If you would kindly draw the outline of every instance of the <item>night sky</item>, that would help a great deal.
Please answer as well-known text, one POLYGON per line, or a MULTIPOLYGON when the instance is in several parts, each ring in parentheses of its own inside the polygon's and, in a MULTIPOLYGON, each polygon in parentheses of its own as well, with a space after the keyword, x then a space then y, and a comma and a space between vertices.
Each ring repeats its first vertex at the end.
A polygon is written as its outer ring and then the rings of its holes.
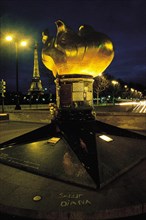
POLYGON ((69 26, 76 32, 81 25, 86 24, 91 25, 95 30, 107 34, 112 39, 115 50, 115 55, 114 59, 110 65, 105 71, 115 77, 115 79, 121 79, 128 83, 129 82, 139 83, 146 86, 146 0, 63 0, 43 0, 39 1, 29 0, 0 0, 0 23, 1 27, 0 38, 0 79, 4 79, 7 83, 7 91, 15 91, 15 77, 16 73, 15 66, 15 49, 14 44, 4 42, 3 38, 7 32, 17 32, 20 38, 24 36, 29 40, 29 44, 27 48, 19 50, 19 86, 22 92, 27 93, 31 82, 33 71, 33 49, 34 41, 38 41, 39 45, 39 66, 41 78, 43 86, 52 89, 52 85, 54 79, 50 71, 46 69, 41 60, 41 50, 43 46, 41 39, 44 29, 48 28, 51 35, 55 36, 56 32, 56 27, 54 22, 60 19, 69 26))

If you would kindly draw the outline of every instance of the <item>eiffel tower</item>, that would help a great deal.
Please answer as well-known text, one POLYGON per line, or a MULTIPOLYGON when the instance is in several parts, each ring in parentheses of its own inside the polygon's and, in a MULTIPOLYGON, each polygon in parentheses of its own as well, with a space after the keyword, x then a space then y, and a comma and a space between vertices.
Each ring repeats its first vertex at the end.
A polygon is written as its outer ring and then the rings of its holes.
POLYGON ((43 95, 44 93, 44 92, 40 78, 39 68, 38 57, 38 43, 35 43, 34 52, 34 61, 33 74, 32 81, 30 87, 30 89, 28 91, 28 95, 35 96, 43 95))

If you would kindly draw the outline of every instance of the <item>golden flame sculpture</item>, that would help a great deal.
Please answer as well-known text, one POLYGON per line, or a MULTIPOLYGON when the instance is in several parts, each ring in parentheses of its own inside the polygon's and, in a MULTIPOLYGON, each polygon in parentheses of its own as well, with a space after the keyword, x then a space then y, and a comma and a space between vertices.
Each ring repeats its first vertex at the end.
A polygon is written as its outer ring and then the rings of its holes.
POLYGON ((57 33, 55 37, 51 37, 47 30, 43 32, 42 36, 42 40, 44 44, 44 48, 42 50, 42 60, 44 64, 47 68, 53 72, 54 77, 56 77, 55 84, 56 82, 56 99, 57 107, 60 109, 68 108, 73 110, 78 109, 84 108, 85 109, 92 108, 93 104, 93 78, 100 74, 108 67, 112 60, 114 56, 113 44, 108 36, 102 33, 97 32, 91 27, 87 25, 83 25, 79 27, 78 33, 75 33, 72 29, 67 26, 60 20, 56 21, 57 33))
POLYGON ((113 45, 110 39, 107 35, 95 31, 92 27, 87 25, 83 25, 79 27, 78 33, 76 33, 70 28, 66 25, 60 20, 56 21, 57 32, 56 37, 51 37, 48 33, 44 32, 42 38, 44 45, 42 52, 42 60, 44 64, 47 68, 53 72, 54 78, 56 75, 77 74, 86 75, 90 76, 95 77, 103 72, 109 65, 113 59, 114 55, 113 45))

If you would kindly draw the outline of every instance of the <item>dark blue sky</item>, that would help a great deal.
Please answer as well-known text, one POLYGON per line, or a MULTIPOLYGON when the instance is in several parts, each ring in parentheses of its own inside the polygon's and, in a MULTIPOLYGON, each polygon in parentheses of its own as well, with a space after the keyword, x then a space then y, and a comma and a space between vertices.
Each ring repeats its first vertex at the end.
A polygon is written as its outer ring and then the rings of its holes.
POLYGON ((96 31, 105 33, 112 39, 115 50, 115 57, 111 64, 107 69, 106 72, 112 75, 117 79, 120 78, 127 82, 137 82, 146 85, 146 5, 146 0, 63 0, 43 0, 39 1, 29 0, 1 0, 0 4, 1 42, 0 78, 7 81, 7 89, 15 92, 15 60, 14 45, 9 45, 3 42, 2 39, 5 33, 11 31, 18 32, 20 36, 24 35, 30 39, 31 39, 29 48, 20 51, 19 60, 19 77, 20 81, 19 85, 23 92, 27 92, 31 81, 33 70, 33 40, 37 40, 39 43, 39 58, 40 72, 43 86, 48 87, 53 83, 53 78, 49 70, 46 69, 42 63, 41 58, 41 50, 43 46, 41 42, 41 33, 45 28, 49 28, 51 34, 55 36, 56 30, 55 21, 59 19, 62 20, 75 31, 78 31, 79 26, 83 24, 90 24, 96 31))

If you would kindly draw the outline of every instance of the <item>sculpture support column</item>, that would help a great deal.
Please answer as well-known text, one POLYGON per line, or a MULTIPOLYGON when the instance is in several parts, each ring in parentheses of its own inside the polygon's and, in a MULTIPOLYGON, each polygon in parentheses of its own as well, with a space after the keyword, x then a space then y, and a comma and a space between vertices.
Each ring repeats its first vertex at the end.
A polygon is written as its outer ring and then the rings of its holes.
POLYGON ((85 108, 93 107, 93 77, 89 76, 75 75, 64 75, 66 76, 62 76, 58 77, 55 81, 56 85, 56 97, 57 107, 62 109, 63 108, 76 109, 85 108))

